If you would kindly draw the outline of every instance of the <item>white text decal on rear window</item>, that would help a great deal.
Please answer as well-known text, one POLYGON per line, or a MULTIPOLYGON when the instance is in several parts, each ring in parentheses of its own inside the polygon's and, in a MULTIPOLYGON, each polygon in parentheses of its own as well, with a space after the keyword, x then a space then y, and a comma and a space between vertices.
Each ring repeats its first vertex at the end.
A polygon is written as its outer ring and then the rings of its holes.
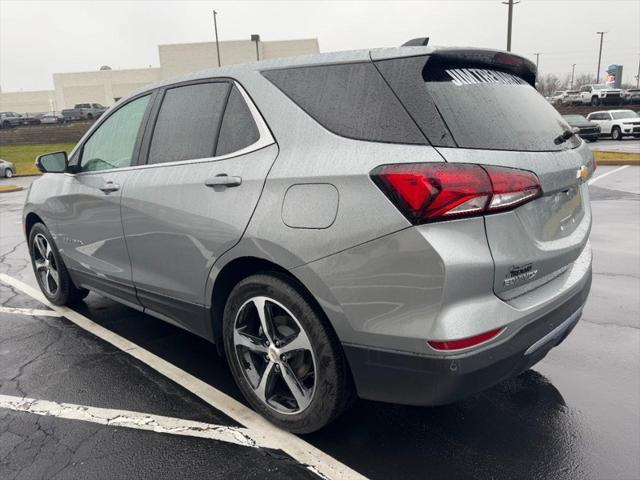
POLYGON ((483 83, 493 83, 515 85, 524 84, 528 83, 519 77, 508 73, 485 69, 469 68, 471 69, 448 69, 444 71, 451 77, 452 83, 458 86, 483 83))

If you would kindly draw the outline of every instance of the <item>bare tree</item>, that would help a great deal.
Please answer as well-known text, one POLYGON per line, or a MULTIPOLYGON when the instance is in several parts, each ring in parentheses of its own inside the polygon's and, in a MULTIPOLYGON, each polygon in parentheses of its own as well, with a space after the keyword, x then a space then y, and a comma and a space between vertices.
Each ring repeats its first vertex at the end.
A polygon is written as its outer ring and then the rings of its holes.
POLYGON ((573 88, 576 89, 580 89, 581 86, 594 83, 593 80, 593 76, 588 74, 579 74, 575 76, 573 88))
POLYGON ((537 80, 536 85, 537 90, 544 96, 549 96, 555 92, 556 90, 560 90, 563 83, 559 78, 559 77, 553 74, 548 74, 544 75, 540 75, 537 80))

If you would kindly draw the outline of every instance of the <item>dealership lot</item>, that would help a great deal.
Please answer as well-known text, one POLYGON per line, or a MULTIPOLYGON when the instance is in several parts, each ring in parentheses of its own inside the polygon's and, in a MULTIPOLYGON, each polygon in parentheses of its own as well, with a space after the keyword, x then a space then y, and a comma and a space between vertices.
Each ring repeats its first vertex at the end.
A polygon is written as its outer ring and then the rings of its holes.
MULTIPOLYGON (((103 477, 182 478, 314 478, 317 471, 332 477, 357 477, 357 472, 371 478, 592 478, 640 478, 640 381, 637 374, 640 367, 640 167, 600 167, 592 184, 594 279, 592 291, 582 320, 569 338, 542 362, 519 377, 457 404, 435 408, 416 408, 361 401, 334 424, 320 432, 300 438, 281 434, 247 412, 216 347, 172 326, 91 293, 76 314, 46 306, 31 294, 35 284, 21 227, 21 212, 25 191, 0 195, 0 406, 0 478, 72 478, 103 477), (22 398, 70 404, 63 408, 22 398)), ((13 179, 11 183, 29 184, 30 178, 13 179)))

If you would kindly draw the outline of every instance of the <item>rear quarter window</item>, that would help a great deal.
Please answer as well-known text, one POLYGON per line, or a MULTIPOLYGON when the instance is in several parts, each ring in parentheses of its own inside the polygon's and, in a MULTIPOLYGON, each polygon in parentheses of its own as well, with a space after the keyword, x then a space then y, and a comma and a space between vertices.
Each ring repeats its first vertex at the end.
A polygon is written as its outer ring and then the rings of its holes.
POLYGON ((216 150, 216 156, 226 155, 240 150, 251 145, 259 140, 259 131, 248 107, 242 95, 236 86, 233 86, 225 111, 221 127, 216 150))
POLYGON ((309 115, 328 130, 336 134, 349 138, 379 142, 413 144, 427 144, 424 136, 371 62, 312 66, 263 71, 262 74, 309 115))

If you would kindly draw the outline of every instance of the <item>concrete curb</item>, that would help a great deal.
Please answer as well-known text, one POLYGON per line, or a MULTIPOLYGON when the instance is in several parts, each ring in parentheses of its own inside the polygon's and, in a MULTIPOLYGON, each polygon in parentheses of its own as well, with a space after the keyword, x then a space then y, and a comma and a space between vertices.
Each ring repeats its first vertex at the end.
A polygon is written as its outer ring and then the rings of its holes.
POLYGON ((608 151, 594 150, 593 153, 594 157, 599 165, 640 165, 640 153, 630 152, 608 151))
POLYGON ((24 189, 22 186, 14 185, 0 185, 0 194, 4 193, 8 193, 20 191, 24 189))

